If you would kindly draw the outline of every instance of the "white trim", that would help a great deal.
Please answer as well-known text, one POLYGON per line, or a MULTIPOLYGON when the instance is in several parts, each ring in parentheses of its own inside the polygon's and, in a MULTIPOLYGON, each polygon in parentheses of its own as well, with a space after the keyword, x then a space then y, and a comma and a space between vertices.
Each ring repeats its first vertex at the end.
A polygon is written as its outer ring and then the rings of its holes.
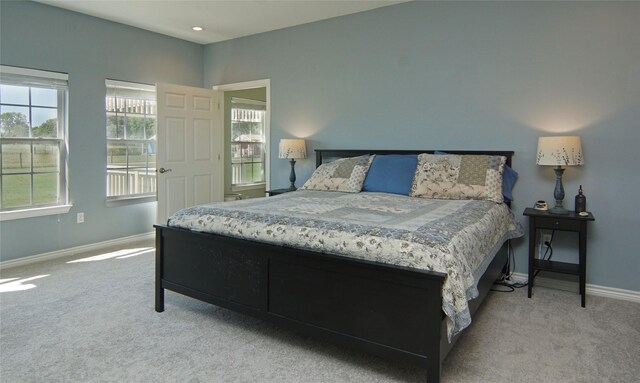
MULTIPOLYGON (((628 301, 638 303, 640 303, 640 291, 635 291, 590 284, 586 284, 586 292, 591 295, 628 301)), ((565 291, 578 292, 578 283, 576 282, 569 281, 552 278, 536 277, 534 287, 538 286, 556 289, 565 291)), ((519 282, 526 283, 529 275, 521 273, 515 273, 511 275, 513 280, 519 282)))
POLYGON ((151 92, 155 93, 156 89, 155 85, 144 84, 140 83, 127 82, 118 80, 105 79, 105 85, 108 87, 121 88, 135 90, 142 90, 151 92))
POLYGON ((0 221, 6 221, 26 218, 30 218, 44 216, 61 214, 65 214, 69 212, 73 205, 68 204, 64 205, 60 205, 45 207, 30 208, 26 209, 17 210, 13 210, 4 211, 0 212, 0 221))
POLYGON ((17 75, 36 77, 47 79, 52 79, 68 81, 69 76, 67 73, 47 71, 40 70, 27 68, 10 66, 4 65, 0 65, 0 73, 12 74, 17 75))
POLYGON ((259 183, 246 184, 236 185, 232 185, 232 192, 236 192, 250 190, 262 189, 266 189, 266 184, 265 182, 261 182, 259 183))
POLYGON ((232 102, 251 105, 266 106, 266 102, 265 101, 255 100, 243 98, 235 97, 231 97, 232 102))
POLYGON ((270 79, 264 79, 262 80, 258 80, 248 81, 236 83, 217 85, 213 86, 213 90, 220 90, 224 91, 233 90, 239 90, 257 88, 266 87, 270 86, 270 79))
POLYGON ((121 238, 85 245, 39 254, 0 262, 0 270, 6 269, 59 258, 68 256, 84 252, 93 251, 115 246, 125 245, 144 240, 155 239, 155 232, 146 233, 121 238))
MULTIPOLYGON (((265 135, 265 139, 266 143, 264 148, 265 152, 265 187, 268 191, 270 187, 270 147, 271 143, 270 134, 271 106, 270 83, 270 79, 264 79, 262 80, 256 80, 237 83, 217 85, 213 86, 213 90, 220 91, 224 95, 224 91, 229 91, 249 89, 259 88, 266 87, 265 135)), ((220 110, 224 110, 224 96, 220 97, 220 110)), ((221 126, 224 126, 224 113, 220 113, 221 126)), ((224 185, 224 172, 222 173, 222 181, 224 185)))
POLYGON ((157 202, 157 195, 155 194, 153 195, 148 195, 128 197, 107 197, 105 201, 105 207, 117 207, 135 204, 142 203, 146 203, 157 202))

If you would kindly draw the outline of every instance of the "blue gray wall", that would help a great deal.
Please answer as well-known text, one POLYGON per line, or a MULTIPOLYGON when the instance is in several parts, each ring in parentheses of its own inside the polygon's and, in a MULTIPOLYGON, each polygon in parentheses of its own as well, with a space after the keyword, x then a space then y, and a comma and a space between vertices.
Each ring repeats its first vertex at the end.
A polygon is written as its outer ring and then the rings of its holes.
POLYGON ((156 202, 109 208, 105 206, 106 180, 106 140, 104 103, 106 78, 151 84, 162 82, 202 86, 203 72, 203 49, 200 45, 32 2, 1 1, 0 6, 0 64, 63 72, 69 73, 69 171, 70 195, 73 207, 69 214, 0 222, 0 257, 3 261, 152 231, 156 213, 156 202), (76 212, 85 211, 85 223, 76 225, 76 212))
MULTIPOLYGON (((639 291, 640 255, 635 244, 640 220, 635 200, 640 184, 638 145, 640 134, 640 3, 413 2, 211 45, 201 46, 35 3, 1 1, 0 6, 0 62, 4 64, 70 73, 70 185, 73 204, 72 214, 1 222, 0 259, 6 260, 149 231, 155 217, 155 203, 113 208, 105 208, 104 78, 151 83, 166 82, 203 86, 271 78, 271 180, 273 188, 288 186, 288 163, 277 159, 277 140, 292 136, 307 137, 310 156, 314 148, 515 149, 514 166, 522 175, 515 188, 514 212, 520 217, 523 209, 539 199, 552 200, 553 170, 534 165, 537 136, 553 134, 575 134, 582 135, 586 165, 565 171, 568 207, 579 184, 584 185, 588 208, 597 218, 589 230, 588 283, 639 291), (86 224, 75 224, 75 212, 86 212, 86 224)), ((558 238, 554 258, 575 261, 577 257, 569 248, 575 240, 567 235, 558 238)), ((526 238, 515 242, 517 271, 526 273, 526 238)), ((297 162, 299 184, 311 174, 314 164, 310 159, 297 162)))
MULTIPOLYGON (((565 171, 566 202, 571 209, 579 183, 584 186, 588 208, 597 219, 589 228, 587 283, 640 291, 640 256, 637 245, 640 217, 637 199, 640 182, 638 145, 640 140, 640 4, 608 2, 587 3, 517 2, 413 2, 206 46, 204 54, 205 86, 271 78, 271 187, 287 186, 288 164, 277 158, 278 139, 292 136, 307 137, 310 156, 314 148, 500 149, 515 150, 514 167, 521 174, 515 189, 514 211, 526 227, 521 211, 538 199, 553 200, 554 171, 535 165, 536 138, 543 135, 574 134, 582 136, 586 165, 565 171)), ((578 239, 569 233, 556 235, 554 259, 578 261, 574 251, 568 251, 578 239)), ((527 273, 526 239, 515 241, 516 271, 527 273)), ((296 168, 301 183, 314 169, 313 159, 299 161, 296 168)))

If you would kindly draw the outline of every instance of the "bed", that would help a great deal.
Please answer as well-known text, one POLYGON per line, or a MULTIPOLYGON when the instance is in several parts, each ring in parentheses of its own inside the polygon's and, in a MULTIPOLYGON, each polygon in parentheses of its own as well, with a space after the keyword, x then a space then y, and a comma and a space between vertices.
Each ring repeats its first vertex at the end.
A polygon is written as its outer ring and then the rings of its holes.
MULTIPOLYGON (((501 272, 508 259, 508 239, 523 234, 520 227, 499 235, 498 244, 488 245, 490 256, 460 263, 461 270, 448 273, 441 267, 424 265, 415 259, 418 252, 410 252, 389 262, 378 254, 378 248, 404 246, 407 237, 415 238, 417 248, 438 241, 440 233, 452 230, 443 226, 429 236, 424 235, 425 219, 411 211, 409 219, 394 214, 406 206, 416 205, 414 210, 436 210, 472 221, 476 219, 470 204, 464 201, 434 202, 417 198, 376 193, 342 193, 305 190, 267 198, 260 204, 255 201, 243 201, 184 209, 173 216, 167 225, 156 225, 156 273, 155 310, 164 312, 164 289, 170 290, 229 309, 274 322, 322 339, 385 357, 419 364, 427 368, 427 383, 440 382, 441 363, 474 313, 501 272), (462 292, 449 286, 459 275, 474 274, 474 283, 462 292), (373 232, 383 240, 376 243, 355 245, 364 233, 373 232), (341 227, 349 237, 331 237, 336 225, 341 227), (355 222, 345 225, 345 212, 355 217, 355 222), (313 238, 304 244, 296 243, 295 238, 313 238), (293 211, 291 217, 278 214, 279 210, 293 211), (475 292, 463 302, 455 297, 475 292), (206 232, 217 227, 217 233, 206 232)), ((435 152, 428 150, 407 151, 373 150, 316 150, 317 173, 330 160, 371 155, 414 155, 435 152)), ((504 157, 504 165, 510 165, 513 151, 446 151, 451 155, 495 156, 504 157)), ((454 251, 439 249, 440 253, 475 252, 472 240, 468 250, 458 244, 454 251)), ((495 211, 505 205, 486 201, 477 201, 488 210, 495 211)))

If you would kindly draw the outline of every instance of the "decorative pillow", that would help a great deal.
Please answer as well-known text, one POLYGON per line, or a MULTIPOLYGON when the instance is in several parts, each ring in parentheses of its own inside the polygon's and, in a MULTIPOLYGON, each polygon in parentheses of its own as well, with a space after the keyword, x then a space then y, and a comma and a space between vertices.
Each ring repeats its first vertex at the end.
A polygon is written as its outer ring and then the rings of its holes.
POLYGON ((519 175, 517 172, 507 165, 505 164, 502 183, 502 189, 503 197, 505 201, 509 202, 513 201, 513 188, 516 181, 519 175))
POLYGON ((305 190, 338 191, 355 193, 362 191, 362 186, 370 166, 371 162, 375 156, 366 155, 357 157, 339 159, 322 165, 316 169, 312 175, 300 189, 305 190))
POLYGON ((363 185, 363 191, 391 193, 405 195, 409 195, 418 161, 416 154, 408 155, 397 154, 399 155, 376 155, 371 164, 363 185))
POLYGON ((489 200, 499 203, 503 203, 502 186, 502 179, 506 158, 502 156, 476 155, 445 155, 419 154, 418 159, 418 164, 409 196, 442 199, 466 199, 489 200))
MULTIPOLYGON (((502 189, 503 197, 504 201, 509 202, 513 201, 513 188, 516 181, 519 176, 519 174, 509 166, 510 165, 505 164, 502 181, 502 189)), ((435 151, 434 154, 439 155, 447 155, 448 153, 441 151, 435 151)))

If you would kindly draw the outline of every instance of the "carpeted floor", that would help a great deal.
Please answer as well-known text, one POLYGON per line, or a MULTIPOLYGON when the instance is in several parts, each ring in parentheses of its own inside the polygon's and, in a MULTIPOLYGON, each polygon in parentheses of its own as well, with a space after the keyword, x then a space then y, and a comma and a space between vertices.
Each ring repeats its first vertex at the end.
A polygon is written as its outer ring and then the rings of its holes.
MULTIPOLYGON (((166 293, 166 312, 159 314, 153 310, 154 256, 151 241, 137 246, 55 260, 0 271, 0 382, 389 382, 424 382, 427 373, 419 367, 391 362, 314 340, 269 324, 170 292, 166 293)), ((491 293, 470 327, 446 359, 443 371, 443 383, 480 382, 506 383, 547 382, 638 382, 640 378, 640 304, 589 296, 586 308, 580 308, 578 294, 536 287, 533 299, 527 299, 525 288, 512 293, 491 293)))

